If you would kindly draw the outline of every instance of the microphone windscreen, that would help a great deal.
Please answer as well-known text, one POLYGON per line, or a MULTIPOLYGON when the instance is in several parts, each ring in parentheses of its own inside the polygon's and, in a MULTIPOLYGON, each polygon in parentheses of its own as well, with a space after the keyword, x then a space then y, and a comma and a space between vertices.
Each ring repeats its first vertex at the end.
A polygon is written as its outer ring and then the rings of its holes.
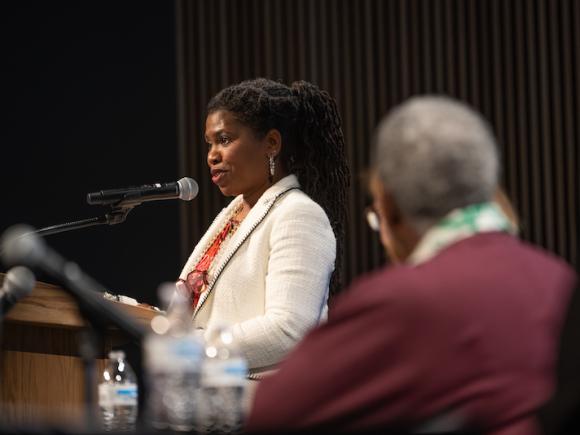
POLYGON ((179 186, 179 198, 185 201, 189 201, 193 199, 197 196, 199 191, 199 187, 197 183, 194 179, 188 177, 184 177, 177 182, 179 186))
POLYGON ((33 273, 28 268, 21 266, 17 266, 12 268, 7 272, 3 286, 3 290, 12 300, 16 302, 29 295, 33 290, 36 281, 33 273))
POLYGON ((34 228, 23 224, 10 227, 3 233, 0 242, 0 252, 4 264, 8 266, 21 265, 32 267, 36 266, 42 259, 46 251, 44 242, 38 235, 34 233, 34 228))

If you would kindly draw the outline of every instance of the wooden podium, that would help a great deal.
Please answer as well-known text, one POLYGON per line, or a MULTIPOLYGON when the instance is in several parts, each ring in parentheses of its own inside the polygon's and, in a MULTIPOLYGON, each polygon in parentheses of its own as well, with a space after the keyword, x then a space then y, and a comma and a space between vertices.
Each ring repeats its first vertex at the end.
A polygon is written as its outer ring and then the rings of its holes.
MULTIPOLYGON (((1 351, 0 358, 0 418, 3 423, 18 424, 35 422, 58 425, 83 423, 83 368, 78 349, 78 333, 85 324, 79 313, 75 301, 62 288, 44 283, 38 283, 31 295, 16 304, 0 324, 1 351)), ((106 355, 111 348, 129 340, 112 326, 107 332, 97 363, 100 372, 104 369, 106 355)), ((143 325, 148 325, 157 312, 151 308, 140 306, 133 306, 110 301, 143 325)), ((0 284, 4 279, 4 274, 0 274, 0 284)))

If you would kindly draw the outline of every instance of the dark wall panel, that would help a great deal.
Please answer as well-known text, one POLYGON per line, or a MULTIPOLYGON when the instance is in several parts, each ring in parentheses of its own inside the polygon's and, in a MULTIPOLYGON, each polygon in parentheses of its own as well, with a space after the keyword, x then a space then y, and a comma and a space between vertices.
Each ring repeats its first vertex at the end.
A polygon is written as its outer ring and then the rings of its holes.
POLYGON ((511 1, 507 0, 317 0, 232 0, 196 1, 178 0, 177 5, 181 173, 195 176, 200 182, 201 193, 194 207, 182 208, 183 258, 187 255, 225 200, 211 184, 205 163, 204 126, 204 108, 210 97, 222 88, 240 80, 262 76, 289 82, 302 79, 312 81, 335 96, 340 108, 353 178, 348 207, 350 216, 344 266, 346 280, 381 264, 383 254, 375 236, 368 231, 363 220, 362 212, 368 200, 361 174, 368 165, 371 134, 380 117, 396 104, 414 94, 445 93, 474 105, 489 119, 498 137, 504 164, 502 181, 522 218, 522 236, 559 254, 577 267, 579 260, 578 218, 580 211, 578 142, 580 133, 580 3, 572 0, 511 1))

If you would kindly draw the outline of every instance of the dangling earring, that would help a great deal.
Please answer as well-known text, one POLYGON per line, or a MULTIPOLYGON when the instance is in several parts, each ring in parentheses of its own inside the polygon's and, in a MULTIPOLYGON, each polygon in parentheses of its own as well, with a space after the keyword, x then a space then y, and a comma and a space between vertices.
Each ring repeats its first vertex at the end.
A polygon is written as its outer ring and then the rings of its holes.
POLYGON ((270 181, 272 181, 275 174, 275 163, 274 158, 271 154, 269 157, 269 165, 270 181))

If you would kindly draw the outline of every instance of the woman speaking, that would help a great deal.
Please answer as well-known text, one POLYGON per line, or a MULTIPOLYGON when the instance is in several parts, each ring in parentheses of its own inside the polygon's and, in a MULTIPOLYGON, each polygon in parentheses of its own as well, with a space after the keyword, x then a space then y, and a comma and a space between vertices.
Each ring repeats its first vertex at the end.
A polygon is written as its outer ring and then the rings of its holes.
POLYGON ((325 318, 329 293, 336 292, 340 285, 339 268, 342 255, 346 197, 349 180, 341 123, 335 102, 328 94, 312 84, 302 81, 289 86, 266 79, 255 79, 225 88, 209 101, 205 129, 209 174, 224 196, 236 197, 219 214, 194 249, 180 276, 178 287, 189 295, 194 312, 193 321, 196 328, 209 329, 214 325, 229 324, 248 361, 252 379, 274 367, 308 330, 325 318))

